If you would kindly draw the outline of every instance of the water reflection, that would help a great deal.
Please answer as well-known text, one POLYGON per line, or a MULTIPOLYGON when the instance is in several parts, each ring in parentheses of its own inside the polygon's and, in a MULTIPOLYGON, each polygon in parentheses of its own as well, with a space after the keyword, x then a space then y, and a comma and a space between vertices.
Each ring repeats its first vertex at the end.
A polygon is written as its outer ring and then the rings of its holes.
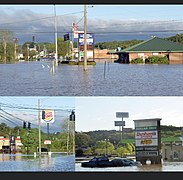
POLYGON ((0 154, 0 171, 56 171, 60 172, 71 171, 75 171, 75 159, 74 155, 68 155, 54 154, 50 156, 46 155, 42 155, 41 157, 35 157, 32 155, 14 154, 15 155, 9 154, 0 154))
POLYGON ((75 171, 78 172, 96 172, 94 171, 101 172, 160 172, 164 171, 171 172, 183 172, 183 162, 165 162, 161 165, 152 165, 154 164, 149 165, 135 166, 117 167, 99 168, 87 168, 81 167, 81 163, 76 163, 75 166, 75 171))

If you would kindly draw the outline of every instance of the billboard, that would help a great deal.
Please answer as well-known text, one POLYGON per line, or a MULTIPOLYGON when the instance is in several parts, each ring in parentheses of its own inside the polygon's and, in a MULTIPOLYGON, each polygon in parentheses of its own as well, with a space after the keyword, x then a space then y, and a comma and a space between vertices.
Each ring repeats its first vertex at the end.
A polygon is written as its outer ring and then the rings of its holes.
POLYGON ((135 142, 136 147, 141 146, 158 146, 158 139, 152 139, 148 138, 150 139, 136 139, 135 142))
POLYGON ((43 110, 42 113, 42 117, 41 122, 44 123, 53 123, 55 121, 54 114, 54 110, 48 109, 47 110, 43 110))
POLYGON ((119 118, 125 117, 128 118, 129 117, 129 113, 127 112, 116 112, 116 117, 119 118))
MULTIPOLYGON (((87 33, 86 35, 86 39, 93 39, 94 35, 91 33, 87 33)), ((80 39, 84 39, 84 33, 79 33, 79 37, 80 39)))
POLYGON ((160 130, 161 132, 160 126, 160 122, 161 118, 155 118, 151 119, 146 119, 134 120, 135 124, 135 140, 136 156, 136 160, 141 162, 142 164, 146 164, 146 160, 150 160, 153 164, 161 164, 161 139, 160 130))
POLYGON ((77 39, 79 38, 79 34, 82 33, 84 33, 84 31, 80 31, 76 30, 74 32, 74 38, 77 39))
POLYGON ((115 121, 115 126, 125 126, 125 121, 115 121))
MULTIPOLYGON (((87 35, 86 40, 87 47, 88 46, 92 46, 92 50, 93 49, 94 41, 94 35, 90 33, 85 34, 87 35)), ((79 47, 80 46, 84 46, 84 34, 83 33, 79 33, 78 40, 79 47)))
POLYGON ((158 138, 158 132, 156 131, 139 131, 135 132, 135 139, 143 139, 146 138, 144 139, 151 138, 158 138))
POLYGON ((151 156, 149 157, 154 156, 158 156, 158 151, 138 151, 140 152, 136 152, 136 156, 138 157, 151 156))

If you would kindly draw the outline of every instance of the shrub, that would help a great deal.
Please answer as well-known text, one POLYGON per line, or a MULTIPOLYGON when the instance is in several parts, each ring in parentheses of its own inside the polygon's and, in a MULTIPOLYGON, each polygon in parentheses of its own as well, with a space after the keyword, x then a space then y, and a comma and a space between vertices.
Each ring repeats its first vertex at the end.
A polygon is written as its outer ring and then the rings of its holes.
POLYGON ((143 63, 143 59, 141 58, 135 58, 137 59, 132 59, 131 62, 133 64, 143 63))
POLYGON ((169 60, 168 60, 167 56, 161 57, 163 56, 150 56, 152 57, 148 57, 145 61, 146 64, 169 64, 169 60))

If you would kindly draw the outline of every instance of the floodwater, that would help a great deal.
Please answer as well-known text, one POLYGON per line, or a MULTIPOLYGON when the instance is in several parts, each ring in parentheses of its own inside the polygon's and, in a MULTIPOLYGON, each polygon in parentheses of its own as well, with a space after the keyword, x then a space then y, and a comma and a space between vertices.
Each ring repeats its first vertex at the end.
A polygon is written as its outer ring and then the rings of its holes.
POLYGON ((71 172, 75 171, 75 157, 76 156, 72 155, 52 154, 51 156, 45 155, 40 156, 42 157, 34 157, 33 155, 13 154, 0 154, 0 172, 12 172, 16 171, 21 172, 44 172, 42 171, 47 172, 71 172))
POLYGON ((91 168, 81 167, 81 162, 76 162, 75 167, 75 171, 78 172, 112 172, 163 172, 183 172, 183 162, 163 162, 163 164, 161 165, 152 165, 154 164, 149 165, 135 166, 117 167, 113 167, 91 168))
POLYGON ((38 95, 49 96, 152 96, 166 96, 183 95, 183 65, 137 65, 131 64, 105 63, 98 63, 94 66, 90 65, 87 66, 87 71, 83 71, 83 66, 73 65, 59 64, 59 66, 54 68, 54 73, 51 72, 52 61, 38 61, 36 62, 20 62, 16 64, 0 64, 0 95, 11 96, 34 96, 38 95))

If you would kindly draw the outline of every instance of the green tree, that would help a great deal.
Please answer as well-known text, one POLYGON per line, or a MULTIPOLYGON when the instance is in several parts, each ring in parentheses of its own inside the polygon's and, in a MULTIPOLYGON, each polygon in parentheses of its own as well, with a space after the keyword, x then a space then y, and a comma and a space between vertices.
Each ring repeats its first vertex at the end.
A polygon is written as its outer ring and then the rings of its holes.
POLYGON ((64 39, 62 38, 58 38, 58 56, 63 56, 61 57, 66 56, 68 57, 71 56, 71 47, 72 49, 70 42, 71 41, 64 41, 64 39))
POLYGON ((12 48, 8 48, 8 45, 9 47, 12 43, 13 45, 13 34, 14 36, 13 32, 8 30, 3 29, 1 30, 0 31, 0 42, 1 52, 0 50, 1 54, 1 60, 3 60, 3 63, 7 63, 7 58, 8 54, 11 54, 14 50, 12 48))
POLYGON ((127 148, 120 146, 116 149, 116 155, 117 153, 118 157, 125 157, 125 156, 128 152, 127 148))
POLYGON ((89 146, 90 138, 90 136, 84 133, 76 132, 75 135, 75 142, 78 147, 85 146, 89 146))

